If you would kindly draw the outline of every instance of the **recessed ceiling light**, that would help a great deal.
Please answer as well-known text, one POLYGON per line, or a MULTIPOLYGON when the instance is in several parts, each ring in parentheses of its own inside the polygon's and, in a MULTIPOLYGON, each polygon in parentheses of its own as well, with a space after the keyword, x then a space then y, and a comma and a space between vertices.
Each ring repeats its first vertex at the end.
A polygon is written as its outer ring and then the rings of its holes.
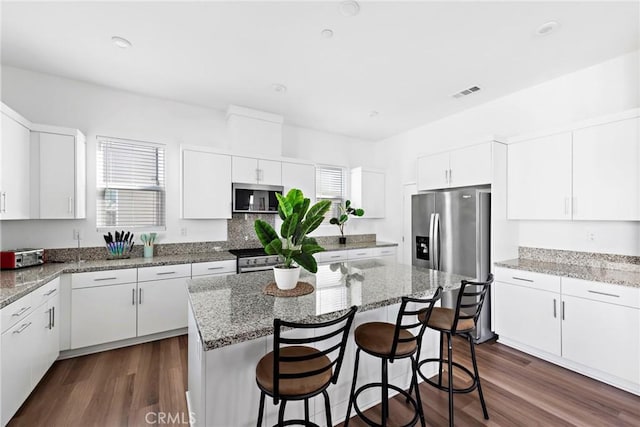
POLYGON ((271 85, 274 91, 280 94, 284 94, 287 92, 287 88, 286 86, 282 84, 275 83, 271 85))
POLYGON ((111 39, 114 45, 120 48, 124 49, 128 48, 132 46, 131 42, 124 38, 117 36, 113 36, 111 39))
POLYGON ((332 30, 330 29, 323 29, 321 32, 321 36, 326 39, 332 38, 334 34, 332 30))
POLYGON ((340 4, 340 11, 342 15, 348 17, 352 17, 358 15, 360 8, 359 4, 355 1, 351 0, 346 0, 348 1, 342 1, 340 4))
POLYGON ((556 30, 559 25, 559 23, 555 21, 549 21, 539 26, 536 30, 536 34, 541 36, 550 34, 551 33, 555 30, 556 30))
POLYGON ((379 112, 374 110, 372 110, 371 112, 370 110, 369 117, 372 118, 377 117, 379 114, 379 112))

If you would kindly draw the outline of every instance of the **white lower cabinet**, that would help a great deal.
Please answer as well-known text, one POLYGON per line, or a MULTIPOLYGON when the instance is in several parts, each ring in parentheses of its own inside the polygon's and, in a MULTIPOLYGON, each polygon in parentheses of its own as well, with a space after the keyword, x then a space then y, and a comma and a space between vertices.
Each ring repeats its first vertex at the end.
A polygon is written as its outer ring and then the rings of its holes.
POLYGON ((560 356, 561 352, 561 328, 559 312, 560 294, 506 283, 498 282, 494 287, 496 309, 495 318, 496 323, 495 328, 501 337, 508 338, 542 351, 560 356))
POLYGON ((187 314, 188 294, 186 286, 186 277, 178 278, 138 283, 138 291, 137 336, 142 336, 187 327, 187 314))
POLYGON ((136 306, 137 294, 136 283, 126 283, 117 285, 97 286, 72 290, 71 348, 75 349, 110 342, 136 337, 136 306))
POLYGON ((59 304, 59 279, 56 278, 41 288, 2 309, 3 323, 6 317, 9 327, 2 334, 1 339, 2 355, 0 364, 1 390, 1 417, 2 425, 7 424, 59 355, 59 333, 56 310, 59 304), (46 288, 47 293, 40 292, 42 288, 46 288), (17 312, 15 307, 21 307, 17 312))
POLYGON ((640 288, 602 283, 501 268, 495 268, 496 283, 493 290, 495 294, 495 328, 501 342, 565 367, 631 392, 640 395, 640 303, 640 288))

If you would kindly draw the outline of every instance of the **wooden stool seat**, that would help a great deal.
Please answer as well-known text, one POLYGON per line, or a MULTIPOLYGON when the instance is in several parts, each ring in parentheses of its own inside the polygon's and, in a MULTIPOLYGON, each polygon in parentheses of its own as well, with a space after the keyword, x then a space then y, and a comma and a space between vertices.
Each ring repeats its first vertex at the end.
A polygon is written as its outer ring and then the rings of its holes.
MULTIPOLYGON (((455 310, 450 308, 435 307, 427 323, 428 328, 446 332, 452 330, 455 316, 455 310)), ((459 332, 464 332, 473 330, 475 327, 474 318, 459 318, 456 329, 459 332)), ((426 315, 424 312, 423 314, 419 315, 419 320, 424 323, 426 315)))
MULTIPOLYGON (((333 372, 331 360, 326 355, 320 355, 311 359, 291 362, 280 361, 280 372, 283 374, 302 374, 307 372, 320 371, 318 374, 308 376, 303 379, 280 379, 279 386, 280 395, 284 397, 302 396, 314 393, 320 391, 325 388, 331 380, 333 372)), ((273 376, 274 352, 270 352, 259 361, 256 367, 256 380, 262 389, 268 392, 273 392, 274 384, 273 376)), ((281 347, 280 352, 281 356, 288 357, 298 357, 316 355, 321 352, 315 348, 304 346, 281 347)))
MULTIPOLYGON (((391 353, 396 325, 382 322, 370 322, 357 327, 354 334, 356 344, 366 352, 381 357, 389 357, 391 353)), ((399 339, 408 341, 398 341, 396 352, 396 357, 402 357, 411 354, 416 350, 417 346, 415 338, 413 334, 407 330, 399 330, 399 339)))

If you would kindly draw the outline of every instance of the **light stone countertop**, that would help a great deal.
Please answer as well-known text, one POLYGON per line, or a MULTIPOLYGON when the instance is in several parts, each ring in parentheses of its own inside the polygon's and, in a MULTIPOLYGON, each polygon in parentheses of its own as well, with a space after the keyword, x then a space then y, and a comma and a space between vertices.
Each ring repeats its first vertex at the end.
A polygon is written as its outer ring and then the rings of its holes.
POLYGON ((493 263, 498 267, 501 267, 559 276, 561 276, 592 281, 640 288, 640 272, 602 268, 591 266, 578 265, 562 263, 556 263, 520 258, 493 263))
POLYGON ((313 293, 299 297, 279 298, 262 294, 263 287, 274 280, 272 271, 267 271, 217 277, 190 279, 188 283, 190 301, 205 350, 210 350, 273 334, 273 318, 299 322, 314 322, 330 320, 344 314, 353 305, 358 306, 360 312, 399 303, 402 296, 425 298, 431 297, 439 285, 446 290, 458 288, 461 281, 467 277, 397 263, 391 260, 370 259, 320 265, 317 274, 311 274, 303 270, 299 279, 310 283, 317 288, 313 293))
POLYGON ((42 265, 13 270, 0 270, 0 309, 15 301, 63 274, 122 269, 203 262, 229 260, 236 260, 235 256, 226 251, 216 252, 185 254, 166 256, 158 256, 151 258, 134 258, 115 260, 102 260, 81 262, 53 263, 46 263, 42 265))

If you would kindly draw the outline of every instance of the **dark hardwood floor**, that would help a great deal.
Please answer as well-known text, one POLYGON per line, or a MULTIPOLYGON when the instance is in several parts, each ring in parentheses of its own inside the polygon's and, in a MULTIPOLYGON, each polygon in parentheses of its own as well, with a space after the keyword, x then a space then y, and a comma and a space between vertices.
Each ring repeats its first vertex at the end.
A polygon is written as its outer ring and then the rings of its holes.
MULTIPOLYGON (((187 380, 187 336, 183 336, 150 343, 56 362, 10 423, 9 426, 135 426, 184 424, 188 422, 185 395, 187 380), (182 414, 179 419, 165 419, 161 422, 155 418, 157 413, 182 414)), ((483 419, 477 392, 455 396, 456 426, 640 426, 640 397, 625 392, 519 352, 497 343, 488 343, 476 347, 481 377, 490 416, 488 422, 483 419)), ((420 387, 428 426, 448 426, 447 395, 423 383, 420 387)), ((400 425, 410 417, 408 407, 400 398, 392 398, 389 427, 400 425)), ((465 364, 469 361, 468 347, 464 341, 455 340, 454 345, 455 359, 465 364)), ((378 406, 368 410, 367 415, 374 419, 379 418, 380 410, 378 406)), ((363 421, 353 418, 350 426, 364 426, 363 421)), ((463 383, 465 378, 456 376, 453 381, 463 383)))

